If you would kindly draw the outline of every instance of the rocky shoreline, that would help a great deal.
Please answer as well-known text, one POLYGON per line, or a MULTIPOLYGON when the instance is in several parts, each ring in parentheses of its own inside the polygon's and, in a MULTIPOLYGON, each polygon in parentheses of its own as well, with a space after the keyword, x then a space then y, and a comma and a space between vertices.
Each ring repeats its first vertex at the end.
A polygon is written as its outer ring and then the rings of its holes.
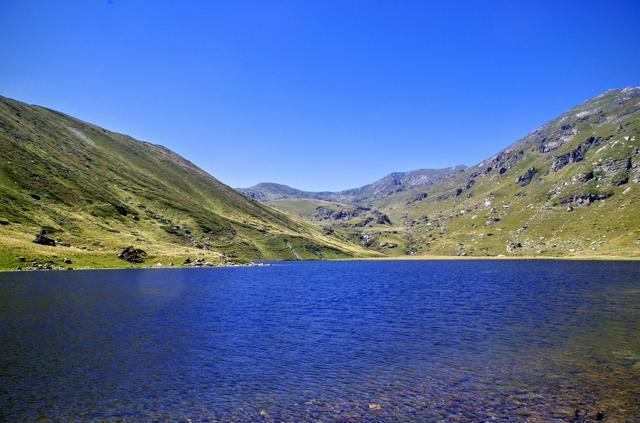
POLYGON ((235 263, 217 263, 205 262, 201 264, 191 265, 180 265, 176 266, 171 263, 168 266, 158 262, 155 266, 132 266, 110 267, 65 267, 53 264, 51 261, 39 262, 34 260, 29 263, 29 266, 9 269, 0 269, 0 272, 25 272, 44 271, 99 270, 106 270, 151 269, 178 269, 201 268, 218 268, 241 267, 269 267, 273 264, 263 262, 235 263))

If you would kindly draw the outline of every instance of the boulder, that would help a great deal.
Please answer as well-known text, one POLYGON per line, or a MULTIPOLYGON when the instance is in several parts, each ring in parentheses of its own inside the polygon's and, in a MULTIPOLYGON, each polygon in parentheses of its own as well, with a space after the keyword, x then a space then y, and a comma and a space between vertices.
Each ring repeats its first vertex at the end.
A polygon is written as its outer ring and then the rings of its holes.
POLYGON ((516 251, 517 249, 522 248, 522 244, 519 242, 510 242, 512 243, 508 243, 506 247, 506 251, 509 253, 512 253, 516 251))
POLYGON ((37 244, 52 246, 56 246, 56 242, 52 239, 47 236, 45 231, 41 230, 36 236, 33 242, 37 244))
POLYGON ((594 174, 593 171, 587 171, 589 172, 582 173, 576 176, 575 179, 580 182, 587 182, 593 179, 594 178, 594 174))
POLYGON ((129 247, 124 247, 119 253, 117 257, 131 263, 142 263, 144 257, 148 254, 144 250, 136 248, 132 246, 127 246, 129 247))

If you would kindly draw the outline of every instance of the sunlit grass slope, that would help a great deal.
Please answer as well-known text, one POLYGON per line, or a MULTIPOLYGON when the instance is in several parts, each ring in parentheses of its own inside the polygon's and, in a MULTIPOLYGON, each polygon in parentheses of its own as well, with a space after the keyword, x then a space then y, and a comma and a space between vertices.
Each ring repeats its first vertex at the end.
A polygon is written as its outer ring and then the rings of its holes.
POLYGON ((70 258, 73 267, 129 265, 116 257, 119 248, 130 245, 144 249, 149 255, 144 264, 179 264, 187 257, 204 257, 213 262, 256 259, 311 259, 348 257, 366 252, 333 236, 328 236, 315 226, 267 207, 238 193, 186 160, 166 148, 103 129, 51 110, 0 97, 0 268, 14 268, 34 260, 49 260, 60 266, 64 258, 70 258), (52 237, 72 246, 43 246, 30 242, 41 228, 52 237))
POLYGON ((416 254, 538 256, 615 256, 640 257, 640 88, 608 91, 587 101, 537 129, 494 156, 459 173, 457 177, 422 189, 418 187, 402 193, 373 201, 371 205, 385 212, 411 234, 412 247, 416 254), (424 201, 411 202, 420 192, 427 197, 424 201))

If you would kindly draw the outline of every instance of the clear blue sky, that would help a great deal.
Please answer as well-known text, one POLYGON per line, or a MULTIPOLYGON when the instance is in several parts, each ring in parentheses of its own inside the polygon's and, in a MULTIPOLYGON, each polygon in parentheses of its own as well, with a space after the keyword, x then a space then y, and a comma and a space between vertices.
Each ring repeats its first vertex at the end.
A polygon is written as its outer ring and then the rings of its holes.
POLYGON ((48 1, 0 0, 0 95, 53 108, 107 128, 167 146, 232 186, 248 186, 261 181, 280 182, 304 189, 344 189, 368 183, 392 171, 477 163, 571 106, 608 88, 640 85, 640 1, 471 1, 467 2, 310 0, 240 2, 134 1, 117 0, 48 1))

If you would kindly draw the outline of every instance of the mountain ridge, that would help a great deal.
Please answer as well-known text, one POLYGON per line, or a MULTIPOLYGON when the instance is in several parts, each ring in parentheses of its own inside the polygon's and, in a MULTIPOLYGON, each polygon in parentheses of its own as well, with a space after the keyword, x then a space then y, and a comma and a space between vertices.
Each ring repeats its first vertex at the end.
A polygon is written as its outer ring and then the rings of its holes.
POLYGON ((355 203, 373 197, 379 197, 392 194, 407 187, 427 185, 448 177, 459 171, 466 169, 466 165, 457 165, 446 168, 434 169, 422 169, 400 172, 393 172, 373 182, 359 187, 338 191, 305 191, 282 184, 270 182, 263 182, 247 188, 236 188, 236 190, 254 199, 261 201, 274 200, 293 197, 331 201, 340 201, 355 203))
POLYGON ((432 184, 411 187, 382 196, 362 198, 355 202, 331 198, 322 198, 330 204, 314 204, 315 199, 290 197, 283 199, 268 198, 261 200, 268 204, 310 220, 328 230, 340 228, 348 232, 354 241, 386 254, 463 255, 495 256, 500 255, 556 256, 605 255, 640 256, 640 213, 637 183, 640 179, 640 87, 628 87, 620 89, 610 89, 580 103, 540 126, 488 158, 432 184), (361 226, 362 221, 353 221, 354 215, 365 213, 349 206, 363 206, 388 217, 392 225, 376 225, 374 218, 361 226), (577 229, 586 226, 601 237, 596 240, 577 229), (333 207, 333 213, 325 213, 326 207, 333 207), (616 239, 601 239, 614 233, 616 239))

